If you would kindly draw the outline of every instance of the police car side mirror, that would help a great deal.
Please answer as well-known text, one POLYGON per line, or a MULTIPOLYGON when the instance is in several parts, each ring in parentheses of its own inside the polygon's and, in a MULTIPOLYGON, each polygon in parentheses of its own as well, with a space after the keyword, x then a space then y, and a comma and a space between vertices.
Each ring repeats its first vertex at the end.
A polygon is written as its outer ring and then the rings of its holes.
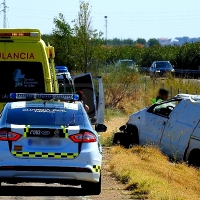
POLYGON ((95 127, 96 132, 106 132, 107 131, 107 127, 103 124, 97 124, 95 127))
POLYGON ((120 131, 124 131, 126 129, 126 125, 124 125, 119 128, 120 131))

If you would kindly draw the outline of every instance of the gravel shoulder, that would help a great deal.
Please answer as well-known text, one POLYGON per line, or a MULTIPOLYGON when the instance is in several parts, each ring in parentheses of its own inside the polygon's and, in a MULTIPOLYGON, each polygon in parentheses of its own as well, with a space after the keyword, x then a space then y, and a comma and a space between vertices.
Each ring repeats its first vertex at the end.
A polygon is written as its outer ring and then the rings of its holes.
POLYGON ((0 192, 0 199, 5 200, 63 200, 61 199, 70 200, 115 200, 130 199, 130 196, 127 191, 123 190, 124 186, 116 181, 116 179, 111 176, 111 172, 109 172, 109 167, 108 162, 110 158, 109 148, 103 148, 103 154, 102 177, 102 193, 97 196, 82 196, 83 192, 80 187, 68 186, 57 184, 48 184, 50 185, 35 183, 22 183, 15 185, 11 185, 2 183, 2 186, 0 192))

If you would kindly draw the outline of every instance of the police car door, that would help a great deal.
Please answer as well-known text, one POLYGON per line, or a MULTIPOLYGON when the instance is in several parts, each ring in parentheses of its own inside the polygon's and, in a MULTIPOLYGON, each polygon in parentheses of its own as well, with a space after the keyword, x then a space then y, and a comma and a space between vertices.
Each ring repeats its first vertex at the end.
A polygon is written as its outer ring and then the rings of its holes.
POLYGON ((93 78, 91 73, 83 73, 83 74, 72 76, 75 88, 75 91, 80 90, 85 94, 86 98, 87 98, 86 103, 89 107, 89 110, 88 115, 91 120, 92 124, 103 124, 104 122, 104 97, 103 86, 101 77, 95 77, 93 78), (96 96, 95 89, 95 88, 94 79, 98 81, 96 85, 98 89, 98 96, 96 96))

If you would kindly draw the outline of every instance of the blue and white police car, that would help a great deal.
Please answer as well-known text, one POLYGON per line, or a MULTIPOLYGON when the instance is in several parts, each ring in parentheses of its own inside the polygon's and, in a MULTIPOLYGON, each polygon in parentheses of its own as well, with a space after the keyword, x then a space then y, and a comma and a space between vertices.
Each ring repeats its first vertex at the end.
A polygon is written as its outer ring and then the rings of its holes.
POLYGON ((97 132, 103 132, 107 129, 105 125, 96 125, 95 130, 93 129, 88 116, 81 102, 77 101, 78 96, 73 94, 40 94, 14 93, 9 96, 14 102, 7 103, 1 114, 0 125, 0 182, 15 184, 22 182, 31 182, 54 183, 77 185, 81 185, 84 190, 89 190, 99 195, 101 191, 101 175, 102 149, 97 132), (30 99, 37 99, 31 102, 30 99), (55 99, 52 101, 49 99, 55 99))

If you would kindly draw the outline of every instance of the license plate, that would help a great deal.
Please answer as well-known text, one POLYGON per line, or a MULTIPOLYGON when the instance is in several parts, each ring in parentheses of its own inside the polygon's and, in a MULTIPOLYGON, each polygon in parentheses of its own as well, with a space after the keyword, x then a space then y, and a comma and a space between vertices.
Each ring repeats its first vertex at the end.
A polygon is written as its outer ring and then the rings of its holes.
POLYGON ((52 146, 50 147, 55 146, 61 146, 61 140, 59 139, 28 139, 28 146, 33 146, 31 147, 36 146, 44 146, 42 147, 47 146, 52 146))
POLYGON ((34 128, 36 129, 31 128, 33 129, 30 128, 28 132, 26 134, 27 137, 37 137, 52 138, 52 137, 57 138, 65 138, 65 134, 64 134, 62 129, 40 129, 34 128))

